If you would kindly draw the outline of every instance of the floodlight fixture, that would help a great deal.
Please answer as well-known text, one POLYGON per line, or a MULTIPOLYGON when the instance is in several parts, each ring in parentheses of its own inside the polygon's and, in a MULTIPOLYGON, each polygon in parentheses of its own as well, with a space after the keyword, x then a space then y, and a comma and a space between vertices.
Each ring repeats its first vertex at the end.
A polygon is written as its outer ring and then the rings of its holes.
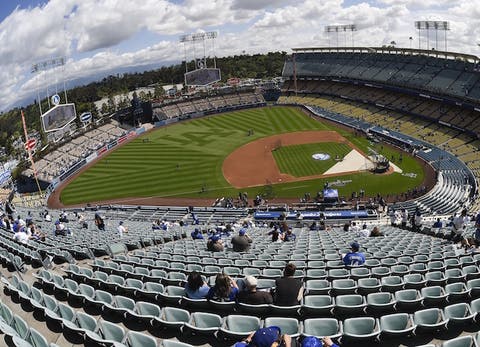
POLYGON ((447 51, 447 33, 450 29, 450 22, 446 21, 415 21, 414 24, 415 27, 418 31, 419 45, 419 49, 421 49, 421 33, 424 32, 426 33, 427 44, 426 49, 430 49, 429 45, 430 41, 429 34, 431 30, 435 30, 435 50, 438 50, 438 31, 444 31, 444 50, 447 51))
POLYGON ((331 33, 336 33, 336 38, 337 48, 339 45, 339 32, 343 32, 344 34, 345 46, 347 46, 346 41, 347 43, 347 32, 351 32, 352 48, 354 45, 354 32, 357 31, 357 25, 355 24, 348 24, 346 25, 329 25, 325 26, 325 31, 328 35, 331 33))

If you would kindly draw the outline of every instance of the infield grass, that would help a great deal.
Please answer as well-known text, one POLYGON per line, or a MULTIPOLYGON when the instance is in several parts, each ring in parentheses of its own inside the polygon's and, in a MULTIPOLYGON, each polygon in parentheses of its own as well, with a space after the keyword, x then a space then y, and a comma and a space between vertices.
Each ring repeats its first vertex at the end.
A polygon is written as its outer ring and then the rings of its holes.
POLYGON ((353 149, 346 144, 325 142, 326 143, 316 143, 284 146, 274 150, 272 153, 280 172, 289 174, 295 177, 302 177, 322 174, 337 163, 335 159, 338 155, 338 158, 342 158, 353 149), (311 157, 317 153, 327 154, 331 157, 326 160, 316 160, 311 157))
MULTIPOLYGON (((366 153, 369 147, 373 147, 388 158, 392 155, 398 159, 400 153, 389 148, 380 149, 380 145, 371 144, 364 138, 357 137, 346 131, 318 121, 310 117, 298 109, 289 107, 265 107, 267 108, 250 109, 183 122, 147 133, 108 154, 76 178, 62 191, 60 199, 66 205, 84 203, 119 198, 142 197, 169 197, 214 198, 224 196, 237 196, 239 191, 230 186, 223 176, 222 164, 227 155, 240 146, 263 137, 281 133, 311 130, 335 130, 366 153), (248 130, 253 130, 253 135, 248 136, 248 130)), ((361 189, 382 194, 395 194, 420 185, 423 180, 423 171, 420 165, 412 158, 404 153, 402 163, 394 162, 405 171, 417 174, 416 178, 405 177, 399 174, 385 175, 375 175, 368 173, 345 176, 341 176, 340 180, 351 180, 340 191, 341 195, 349 196, 352 191, 361 189)), ((324 186, 325 179, 312 180, 273 185, 269 190, 277 197, 301 197, 306 192, 314 193, 324 186)), ((265 187, 253 187, 240 190, 245 191, 251 196, 264 192, 265 187)))

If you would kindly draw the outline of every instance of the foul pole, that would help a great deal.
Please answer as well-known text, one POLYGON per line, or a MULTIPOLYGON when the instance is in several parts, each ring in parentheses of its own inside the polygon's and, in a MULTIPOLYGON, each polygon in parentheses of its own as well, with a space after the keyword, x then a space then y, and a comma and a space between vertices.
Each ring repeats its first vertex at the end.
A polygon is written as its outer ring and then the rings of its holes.
POLYGON ((41 195, 43 194, 39 183, 37 175, 31 149, 28 145, 29 141, 26 125, 26 123, 23 110, 21 110, 21 114, 23 126, 25 137, 26 149, 28 153, 30 161, 31 162, 35 180, 39 191, 41 195))

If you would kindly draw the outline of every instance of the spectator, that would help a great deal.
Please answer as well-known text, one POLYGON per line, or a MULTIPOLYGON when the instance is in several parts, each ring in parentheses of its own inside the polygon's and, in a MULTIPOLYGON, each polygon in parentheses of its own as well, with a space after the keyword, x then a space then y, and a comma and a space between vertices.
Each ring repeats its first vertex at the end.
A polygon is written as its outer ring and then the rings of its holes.
POLYGON ((371 233, 368 229, 366 224, 363 224, 362 228, 357 234, 358 237, 369 237, 371 233))
POLYGON ((243 252, 247 251, 250 247, 250 245, 252 242, 252 240, 248 235, 245 228, 241 228, 238 235, 233 237, 231 240, 233 251, 238 252, 243 252))
POLYGON ((77 216, 77 221, 80 227, 84 229, 88 229, 88 224, 85 219, 84 215, 80 213, 78 213, 77 216))
POLYGON ((318 231, 318 227, 315 221, 314 220, 310 226, 309 225, 309 230, 312 231, 318 231))
POLYGON ((117 231, 121 239, 122 237, 123 239, 123 234, 128 232, 128 229, 123 225, 123 221, 119 221, 119 224, 117 228, 117 231))
POLYGON ((13 218, 13 213, 15 212, 15 208, 13 204, 8 200, 7 200, 5 204, 4 210, 5 208, 5 213, 11 218, 13 218))
POLYGON ((55 236, 65 236, 67 235, 67 231, 65 225, 58 220, 55 223, 55 228, 54 232, 55 236))
POLYGON ((216 235, 212 235, 207 242, 207 250, 214 252, 220 252, 224 251, 224 246, 220 236, 216 235))
POLYGON ((359 252, 360 246, 357 242, 355 242, 355 241, 351 243, 351 252, 349 252, 343 256, 342 257, 343 263, 347 266, 359 266, 364 264, 365 262, 365 256, 363 253, 359 252))
POLYGON ((223 273, 219 273, 216 277, 215 284, 212 288, 210 288, 207 295, 207 299, 218 301, 235 301, 239 291, 236 282, 227 275, 223 273))
POLYGON ((238 301, 243 303, 255 305, 258 304, 269 304, 273 303, 273 299, 269 291, 257 291, 257 286, 258 282, 256 278, 252 276, 247 276, 243 279, 246 287, 246 290, 240 292, 237 297, 238 301))
POLYGON ((283 277, 276 279, 275 284, 275 288, 274 301, 276 305, 281 306, 291 306, 299 304, 303 297, 303 285, 300 279, 294 278, 296 267, 293 263, 288 263, 284 269, 283 277))
POLYGON ((417 232, 419 232, 421 229, 423 221, 423 218, 419 209, 417 207, 417 209, 413 218, 413 230, 417 232))
POLYGON ((97 213, 96 213, 94 218, 95 220, 95 225, 97 226, 98 230, 105 231, 105 226, 104 219, 97 213))
POLYGON ((406 229, 407 224, 408 220, 408 213, 406 209, 403 209, 401 213, 401 227, 402 229, 406 229))
POLYGON ((324 337, 320 340, 318 337, 314 336, 308 336, 304 338, 302 342, 301 347, 339 347, 337 344, 333 343, 333 342, 330 337, 324 337))
POLYGON ((204 299, 207 295, 210 289, 210 288, 199 273, 195 271, 192 271, 187 278, 187 282, 185 286, 185 293, 188 298, 193 299, 204 299))
POLYGON ((233 347, 292 347, 292 340, 290 336, 286 334, 281 335, 281 329, 276 326, 270 326, 272 327, 260 328, 255 332, 249 335, 245 340, 241 342, 237 342, 233 347))
POLYGON ((441 228, 443 227, 443 223, 441 222, 440 218, 437 218, 436 222, 432 225, 432 228, 441 228))
POLYGON ((352 221, 351 224, 350 229, 351 233, 352 233, 356 235, 360 232, 360 228, 359 227, 355 221, 352 221))
POLYGON ((161 224, 160 220, 158 218, 156 221, 155 219, 152 223, 152 230, 160 230, 161 228, 160 224, 161 224))
POLYGON ((279 240, 279 236, 280 234, 278 230, 278 226, 276 225, 275 224, 273 230, 272 230, 267 234, 272 236, 272 242, 277 242, 279 240))
POLYGON ((451 239, 453 243, 455 243, 462 242, 460 243, 465 246, 469 243, 465 240, 463 234, 466 228, 466 224, 470 221, 467 215, 467 211, 466 209, 462 210, 462 211, 460 215, 456 215, 453 219, 452 224, 452 230, 450 236, 451 239))
POLYGON ((44 220, 47 222, 51 222, 52 220, 52 218, 48 211, 49 210, 46 210, 44 216, 44 220))
POLYGON ((370 233, 370 237, 377 237, 384 236, 384 235, 380 230, 378 226, 375 226, 370 233))
POLYGON ((26 232, 25 227, 19 227, 13 236, 14 240, 23 244, 25 244, 28 242, 29 238, 26 232))
POLYGON ((191 232, 191 235, 192 239, 196 240, 197 239, 201 239, 203 240, 204 238, 202 233, 199 228, 195 228, 194 231, 191 232))
POLYGON ((296 236, 292 231, 290 228, 288 228, 285 234, 282 235, 281 238, 284 242, 294 241, 296 240, 296 236))

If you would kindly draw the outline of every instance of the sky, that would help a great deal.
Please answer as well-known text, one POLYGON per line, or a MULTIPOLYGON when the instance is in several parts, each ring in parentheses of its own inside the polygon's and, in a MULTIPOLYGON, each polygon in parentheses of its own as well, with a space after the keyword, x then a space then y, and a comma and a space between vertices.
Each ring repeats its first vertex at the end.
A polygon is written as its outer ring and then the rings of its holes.
MULTIPOLYGON (((323 47, 337 45, 336 35, 325 33, 325 25, 356 24, 358 29, 353 38, 355 46, 377 47, 394 41, 398 47, 419 47, 419 42, 413 21, 430 20, 449 21, 451 29, 448 33, 448 50, 480 56, 480 0, 303 0, 52 0, 48 1, 28 0, 5 0, 0 2, 0 111, 4 111, 21 102, 33 102, 38 92, 42 96, 62 88, 65 80, 67 89, 78 83, 79 79, 86 81, 131 68, 169 65, 184 59, 184 46, 178 41, 181 34, 216 31, 218 36, 214 43, 210 41, 206 44, 207 55, 225 56, 246 53, 252 54, 278 50, 290 52, 293 47, 323 47), (57 57, 66 57, 66 64, 56 69, 31 73, 32 65, 57 57)), ((341 33, 339 37, 339 45, 350 44, 353 37, 341 33)), ((444 49, 444 35, 440 32, 438 49, 444 49)), ((193 45, 187 45, 189 59, 193 58, 193 45)), ((203 51, 203 45, 197 44, 194 49, 197 54, 203 51)), ((434 34, 430 33, 430 49, 434 46, 434 34)), ((420 43, 422 48, 426 48, 426 37, 420 43)))

